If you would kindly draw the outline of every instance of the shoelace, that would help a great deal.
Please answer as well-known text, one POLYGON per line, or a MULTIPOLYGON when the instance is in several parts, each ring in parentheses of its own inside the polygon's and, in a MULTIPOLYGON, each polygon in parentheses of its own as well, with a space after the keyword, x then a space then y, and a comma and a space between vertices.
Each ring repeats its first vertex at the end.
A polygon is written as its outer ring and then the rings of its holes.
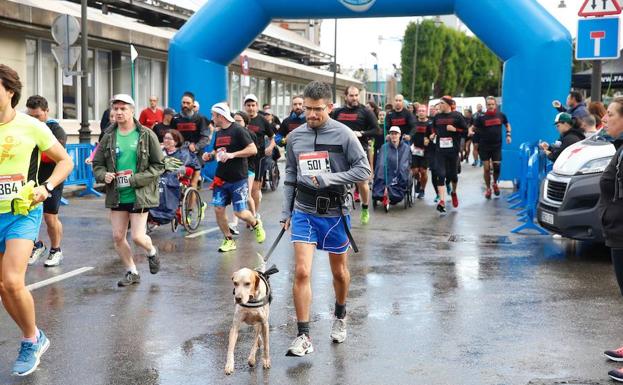
POLYGON ((32 343, 27 341, 23 341, 22 343, 21 341, 20 352, 19 350, 17 361, 26 362, 28 361, 29 356, 31 356, 35 351, 35 347, 34 349, 35 344, 32 343))

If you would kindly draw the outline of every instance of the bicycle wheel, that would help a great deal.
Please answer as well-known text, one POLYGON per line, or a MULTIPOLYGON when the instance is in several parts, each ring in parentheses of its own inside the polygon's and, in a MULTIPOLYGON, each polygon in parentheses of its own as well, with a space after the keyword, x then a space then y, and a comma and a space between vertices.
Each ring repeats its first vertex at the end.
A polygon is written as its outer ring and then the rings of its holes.
POLYGON ((199 227, 202 217, 202 201, 199 193, 194 187, 188 187, 185 192, 182 201, 182 216, 181 221, 184 228, 190 233, 194 232, 199 227))
POLYGON ((270 185, 271 191, 275 191, 277 188, 279 184, 280 178, 280 174, 278 166, 276 162, 275 163, 272 169, 270 170, 271 174, 271 178, 270 185))

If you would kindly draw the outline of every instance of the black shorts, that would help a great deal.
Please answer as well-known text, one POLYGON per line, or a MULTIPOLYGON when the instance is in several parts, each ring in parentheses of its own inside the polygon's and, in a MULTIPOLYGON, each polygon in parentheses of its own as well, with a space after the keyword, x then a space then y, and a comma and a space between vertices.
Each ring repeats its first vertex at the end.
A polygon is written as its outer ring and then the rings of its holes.
MULTIPOLYGON (((260 181, 262 180, 263 164, 263 156, 262 157, 258 156, 256 156, 253 168, 255 173, 254 180, 255 181, 260 181)), ((265 152, 262 148, 262 154, 265 152)))
POLYGON ((428 168, 429 166, 428 158, 425 156, 426 157, 416 156, 412 155, 411 166, 411 168, 428 168))
POLYGON ((437 152, 435 161, 436 167, 436 173, 439 187, 445 185, 446 181, 454 182, 458 182, 458 175, 459 155, 458 153, 450 152, 437 152))
POLYGON ((59 209, 62 196, 63 184, 61 183, 60 185, 53 189, 52 193, 49 196, 43 203, 43 212, 46 214, 58 214, 59 209))
POLYGON ((118 207, 112 208, 111 207, 111 211, 123 211, 127 212, 131 214, 141 214, 149 211, 149 208, 145 208, 135 209, 134 207, 134 203, 119 203, 118 207))
POLYGON ((472 138, 472 142, 475 144, 479 144, 480 140, 480 136, 478 132, 475 132, 472 138))
POLYGON ((487 146, 479 145, 479 156, 480 160, 485 161, 491 160, 495 162, 501 162, 502 158, 501 146, 487 146))

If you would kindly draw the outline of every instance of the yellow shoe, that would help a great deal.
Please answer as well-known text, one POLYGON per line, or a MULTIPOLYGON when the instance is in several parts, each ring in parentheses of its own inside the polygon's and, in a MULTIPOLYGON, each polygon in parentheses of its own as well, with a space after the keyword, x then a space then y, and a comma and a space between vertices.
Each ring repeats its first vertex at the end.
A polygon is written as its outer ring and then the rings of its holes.
POLYGON ((236 250, 236 244, 234 240, 232 239, 224 239, 219 249, 217 250, 220 252, 227 252, 231 251, 236 250))
POLYGON ((257 223, 255 227, 253 227, 253 231, 255 232, 256 241, 259 243, 263 243, 264 242, 266 237, 265 230, 263 229, 263 225, 261 220, 257 218, 257 223))

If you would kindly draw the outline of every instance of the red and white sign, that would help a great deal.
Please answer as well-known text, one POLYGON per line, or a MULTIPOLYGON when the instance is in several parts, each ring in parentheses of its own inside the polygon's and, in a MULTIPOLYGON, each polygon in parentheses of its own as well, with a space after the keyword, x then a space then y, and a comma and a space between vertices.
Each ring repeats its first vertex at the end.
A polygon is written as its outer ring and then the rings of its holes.
POLYGON ((247 56, 245 55, 240 55, 240 59, 241 71, 242 75, 249 75, 250 73, 250 69, 249 60, 247 56))
POLYGON ((617 0, 585 0, 583 4, 578 13, 579 16, 586 17, 595 17, 611 15, 617 15, 621 14, 622 10, 620 5, 617 0))

